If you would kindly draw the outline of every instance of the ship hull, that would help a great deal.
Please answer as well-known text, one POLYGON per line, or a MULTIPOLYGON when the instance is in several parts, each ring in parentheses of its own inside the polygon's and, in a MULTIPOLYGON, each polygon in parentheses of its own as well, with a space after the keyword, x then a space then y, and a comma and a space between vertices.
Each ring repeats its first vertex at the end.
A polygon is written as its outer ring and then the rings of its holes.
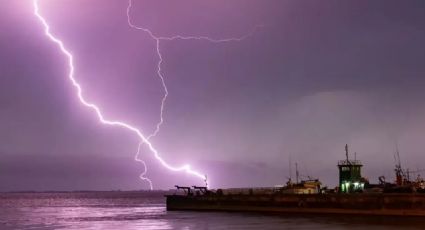
POLYGON ((425 194, 276 194, 274 195, 220 195, 191 196, 171 195, 167 196, 167 210, 218 211, 257 212, 304 214, 335 214, 358 215, 374 215, 397 216, 425 216, 425 194))

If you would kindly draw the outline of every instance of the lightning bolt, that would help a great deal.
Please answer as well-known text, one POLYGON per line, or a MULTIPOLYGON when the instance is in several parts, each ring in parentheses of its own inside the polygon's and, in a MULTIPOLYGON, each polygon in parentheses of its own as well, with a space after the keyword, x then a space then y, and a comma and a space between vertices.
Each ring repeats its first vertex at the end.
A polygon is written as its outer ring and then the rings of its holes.
POLYGON ((148 34, 156 43, 156 52, 159 59, 157 66, 157 74, 160 79, 162 86, 164 90, 164 95, 161 101, 160 112, 160 121, 157 123, 156 128, 153 133, 148 136, 147 139, 155 136, 159 132, 160 128, 164 121, 163 116, 165 104, 167 98, 169 93, 162 72, 161 66, 163 62, 162 55, 160 51, 160 41, 162 40, 166 41, 181 40, 204 40, 213 43, 236 42, 241 41, 253 35, 259 28, 264 27, 264 25, 257 25, 248 33, 244 35, 239 37, 219 39, 216 39, 205 36, 187 36, 177 35, 169 37, 161 36, 155 36, 151 30, 143 27, 138 26, 132 23, 130 13, 132 6, 132 0, 129 0, 127 8, 127 21, 129 26, 137 30, 140 30, 148 34))
MULTIPOLYGON (((129 26, 135 29, 144 31, 146 33, 153 39, 157 41, 157 48, 156 46, 158 56, 160 57, 160 61, 162 61, 162 58, 159 49, 159 41, 164 40, 168 41, 179 40, 203 40, 208 41, 213 43, 234 42, 242 41, 243 40, 251 36, 260 28, 264 27, 264 25, 258 25, 254 26, 252 30, 248 33, 242 36, 238 37, 225 38, 221 39, 216 39, 205 36, 189 36, 175 35, 170 37, 162 36, 158 36, 154 35, 152 31, 149 29, 142 27, 136 25, 131 22, 131 18, 130 13, 132 5, 133 0, 129 0, 127 10, 127 19, 129 26)), ((162 63, 158 63, 159 66, 162 63)), ((158 75, 162 76, 163 75, 158 74, 158 75)), ((160 67, 159 70, 160 72, 160 67)))
MULTIPOLYGON (((160 128, 164 121, 163 117, 165 105, 165 103, 169 94, 168 89, 165 82, 161 67, 163 62, 162 55, 160 51, 160 41, 186 40, 204 40, 208 42, 215 43, 234 42, 238 42, 243 40, 253 35, 259 28, 264 27, 263 25, 257 25, 248 33, 242 36, 238 37, 227 38, 221 39, 216 39, 205 36, 189 36, 175 35, 170 37, 160 36, 156 36, 150 29, 138 26, 132 23, 130 13, 132 6, 132 0, 129 0, 126 13, 127 13, 127 21, 129 26, 134 29, 142 31, 149 35, 149 37, 155 41, 156 45, 156 52, 159 59, 157 66, 157 75, 160 79, 164 91, 164 95, 161 101, 160 112, 160 119, 156 126, 154 132, 147 137, 148 140, 153 137, 159 132, 160 128)), ((149 179, 145 177, 147 169, 145 162, 139 158, 140 145, 144 143, 140 143, 138 149, 135 159, 136 161, 140 162, 144 165, 145 171, 140 175, 140 179, 149 181, 152 188, 152 185, 149 179)), ((206 184, 208 183, 205 175, 204 180, 206 184)))
POLYGON ((153 185, 151 180, 145 176, 147 173, 147 166, 145 162, 143 160, 139 159, 140 150, 142 145, 143 145, 143 142, 140 142, 138 146, 138 148, 134 160, 135 158, 135 161, 142 163, 144 167, 144 170, 139 176, 140 179, 148 182, 150 190, 153 190, 153 185))
MULTIPOLYGON (((172 166, 165 161, 159 154, 158 150, 154 148, 154 147, 147 137, 145 137, 141 131, 137 128, 129 124, 122 121, 114 120, 110 120, 106 118, 99 107, 95 104, 86 100, 83 95, 83 91, 81 86, 75 77, 75 71, 72 53, 68 50, 60 39, 56 37, 50 32, 50 28, 46 20, 40 13, 38 4, 39 0, 33 0, 33 13, 42 25, 43 26, 45 35, 50 39, 50 41, 56 44, 64 56, 67 58, 69 71, 68 74, 68 78, 75 89, 79 100, 84 107, 86 107, 94 112, 98 119, 102 124, 119 127, 127 130, 131 132, 139 138, 141 143, 147 145, 150 151, 154 156, 161 164, 161 165, 169 170, 178 172, 182 171, 206 181, 206 176, 194 170, 192 170, 190 165, 186 164, 182 166, 178 167, 172 166)), ((144 174, 142 174, 140 178, 144 178, 144 174)), ((158 66, 160 67, 161 61, 158 66)), ((137 159, 138 154, 136 154, 137 159)), ((165 86, 165 83, 162 85, 165 86)), ((150 181, 149 179, 146 180, 150 181)))

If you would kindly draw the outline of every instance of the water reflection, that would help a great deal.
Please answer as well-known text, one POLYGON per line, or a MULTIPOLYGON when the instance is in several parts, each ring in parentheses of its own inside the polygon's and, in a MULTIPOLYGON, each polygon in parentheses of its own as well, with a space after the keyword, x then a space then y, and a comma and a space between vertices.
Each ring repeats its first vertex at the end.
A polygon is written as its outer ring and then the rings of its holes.
POLYGON ((371 217, 362 218, 350 217, 280 216, 263 215, 250 213, 180 212, 166 212, 164 194, 150 194, 122 192, 109 193, 105 192, 92 192, 90 193, 71 193, 15 194, 0 194, 0 229, 108 229, 144 229, 148 230, 167 229, 318 229, 378 229, 422 229, 425 225, 424 220, 399 218, 371 217))

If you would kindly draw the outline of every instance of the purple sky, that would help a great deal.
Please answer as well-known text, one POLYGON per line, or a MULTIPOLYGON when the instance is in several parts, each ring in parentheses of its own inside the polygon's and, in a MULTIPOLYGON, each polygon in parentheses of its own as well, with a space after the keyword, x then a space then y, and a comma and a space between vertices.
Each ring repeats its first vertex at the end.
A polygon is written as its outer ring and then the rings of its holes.
MULTIPOLYGON (((162 66, 169 93, 161 132, 151 140, 163 158, 175 165, 190 164, 196 169, 207 174, 214 187, 271 186, 284 183, 289 173, 288 159, 298 163, 301 175, 318 177, 330 187, 337 184, 337 161, 344 157, 344 145, 348 143, 350 148, 365 165, 363 174, 375 183, 380 174, 392 179, 395 145, 398 141, 403 165, 413 170, 425 168, 424 142, 425 134, 425 1, 378 0, 374 1, 224 0, 146 1, 134 0, 132 19, 135 24, 151 29, 156 36, 199 35, 217 38, 239 37, 250 32, 255 25, 266 25, 244 41, 217 44, 201 41, 163 41, 160 46, 164 61, 162 66)), ((139 144, 137 137, 125 130, 102 125, 91 111, 81 106, 67 77, 67 60, 53 43, 44 36, 43 28, 33 14, 31 1, 2 0, 0 11, 0 191, 23 190, 147 189, 148 185, 137 178, 144 166, 132 160, 139 144)), ((158 120, 163 89, 156 73, 158 58, 155 52, 155 42, 147 34, 128 27, 126 13, 127 1, 40 0, 41 11, 51 25, 52 32, 63 41, 75 57, 76 77, 82 85, 86 97, 100 106, 109 118, 127 121, 147 134, 153 131, 158 120)), ((187 185, 197 184, 200 180, 182 173, 173 173, 163 168, 145 148, 141 155, 149 167, 147 176, 152 179, 155 188, 169 189, 176 184, 187 185)))

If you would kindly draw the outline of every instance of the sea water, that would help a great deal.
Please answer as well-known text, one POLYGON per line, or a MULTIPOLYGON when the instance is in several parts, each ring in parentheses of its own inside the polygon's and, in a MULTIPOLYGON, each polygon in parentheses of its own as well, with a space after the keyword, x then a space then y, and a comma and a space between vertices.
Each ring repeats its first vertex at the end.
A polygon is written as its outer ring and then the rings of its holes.
POLYGON ((339 229, 425 229, 425 218, 364 217, 344 216, 331 216, 275 215, 270 215, 255 213, 209 212, 175 211, 166 211, 164 192, 120 192, 54 192, 32 193, 0 193, 0 229, 142 229, 146 230, 155 229, 312 229, 319 230, 324 229, 328 230, 339 229))

